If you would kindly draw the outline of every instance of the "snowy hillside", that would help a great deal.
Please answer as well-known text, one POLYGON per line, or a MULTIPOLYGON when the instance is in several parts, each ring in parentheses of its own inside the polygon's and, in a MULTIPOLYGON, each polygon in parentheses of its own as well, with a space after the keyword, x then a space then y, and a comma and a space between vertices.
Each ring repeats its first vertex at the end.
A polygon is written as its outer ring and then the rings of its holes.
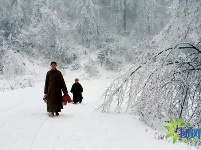
POLYGON ((36 70, 29 65, 31 64, 45 68, 49 67, 49 63, 53 60, 57 62, 62 69, 69 68, 69 70, 76 69, 84 70, 94 76, 98 74, 99 70, 95 69, 100 66, 107 70, 118 71, 124 68, 124 64, 132 64, 135 60, 137 52, 133 47, 145 39, 149 39, 158 34, 163 27, 167 24, 171 15, 167 13, 172 0, 150 0, 147 2, 127 0, 113 0, 109 1, 101 0, 60 0, 56 1, 40 0, 33 1, 31 0, 0 0, 0 11, 2 15, 0 19, 0 74, 2 79, 11 79, 17 76, 32 75, 36 70), (93 64, 83 64, 88 61, 93 64), (90 57, 91 54, 96 57, 90 57))

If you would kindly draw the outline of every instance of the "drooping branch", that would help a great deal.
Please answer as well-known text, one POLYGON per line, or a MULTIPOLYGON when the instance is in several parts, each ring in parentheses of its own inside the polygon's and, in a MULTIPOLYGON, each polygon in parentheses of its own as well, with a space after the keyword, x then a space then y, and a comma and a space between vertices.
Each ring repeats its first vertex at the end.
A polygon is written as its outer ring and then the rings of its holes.
POLYGON ((105 112, 106 110, 108 113, 112 106, 116 106, 115 111, 119 112, 124 110, 127 111, 131 110, 131 112, 139 115, 141 120, 145 122, 150 126, 154 128, 158 128, 157 123, 165 121, 167 118, 171 117, 176 119, 182 117, 187 121, 191 122, 194 126, 199 119, 198 115, 201 110, 198 106, 200 106, 201 102, 201 98, 199 95, 198 89, 201 89, 201 52, 199 48, 189 43, 180 43, 173 47, 160 52, 155 55, 156 60, 155 62, 151 61, 152 58, 144 64, 129 70, 129 71, 120 77, 115 80, 105 92, 102 98, 104 100, 103 104, 99 107, 105 112), (190 51, 186 51, 187 48, 190 51))

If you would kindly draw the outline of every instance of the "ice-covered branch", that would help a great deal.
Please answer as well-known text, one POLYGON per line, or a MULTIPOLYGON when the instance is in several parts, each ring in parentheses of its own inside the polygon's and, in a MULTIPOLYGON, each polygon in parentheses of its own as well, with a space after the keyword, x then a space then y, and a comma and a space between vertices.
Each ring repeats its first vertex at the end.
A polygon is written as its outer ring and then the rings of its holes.
POLYGON ((155 62, 148 61, 144 64, 137 67, 132 68, 126 73, 114 81, 105 92, 102 98, 104 101, 101 107, 103 112, 109 112, 110 110, 114 110, 118 112, 125 111, 129 111, 139 115, 141 120, 145 122, 150 126, 154 128, 159 129, 159 124, 163 124, 170 117, 176 118, 183 117, 185 121, 189 121, 192 125, 196 126, 201 123, 199 117, 201 110, 201 108, 197 107, 201 104, 200 94, 201 84, 200 86, 201 78, 201 53, 200 49, 193 45, 189 43, 181 43, 172 48, 167 49, 158 53, 158 54, 153 57, 157 58, 155 62))

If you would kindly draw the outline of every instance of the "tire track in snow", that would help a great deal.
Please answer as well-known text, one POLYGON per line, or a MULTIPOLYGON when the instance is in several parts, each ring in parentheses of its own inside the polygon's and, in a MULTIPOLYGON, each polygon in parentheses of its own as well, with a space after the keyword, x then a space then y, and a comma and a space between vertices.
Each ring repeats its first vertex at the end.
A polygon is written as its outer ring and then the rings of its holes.
POLYGON ((30 148, 30 150, 32 150, 33 147, 36 140, 38 134, 40 130, 43 126, 46 121, 48 120, 49 116, 45 118, 40 125, 37 130, 32 141, 30 148))

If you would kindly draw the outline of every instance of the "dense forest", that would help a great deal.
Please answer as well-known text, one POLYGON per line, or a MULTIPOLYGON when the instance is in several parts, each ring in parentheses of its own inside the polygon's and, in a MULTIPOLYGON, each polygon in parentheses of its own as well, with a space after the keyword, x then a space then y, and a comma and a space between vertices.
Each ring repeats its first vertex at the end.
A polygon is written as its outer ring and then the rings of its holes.
POLYGON ((36 59, 40 58, 44 63, 54 60, 65 66, 74 65, 75 69, 82 65, 79 63, 82 56, 93 52, 97 57, 94 61, 105 67, 106 69, 117 70, 125 63, 131 63, 135 62, 139 51, 134 48, 142 43, 141 42, 150 40, 162 30, 169 21, 171 17, 171 12, 172 0, 152 0, 144 1, 138 0, 134 1, 130 0, 113 0, 109 1, 103 0, 59 0, 55 1, 41 0, 31 1, 33 0, 0 0, 0 7, 1 16, 0 21, 0 41, 1 45, 0 62, 0 74, 8 75, 18 75, 25 74, 23 70, 27 67, 20 69, 23 63, 23 59, 24 55, 29 56, 36 59), (12 56, 12 60, 4 59, 12 56), (10 68, 13 68, 11 72, 10 68))

